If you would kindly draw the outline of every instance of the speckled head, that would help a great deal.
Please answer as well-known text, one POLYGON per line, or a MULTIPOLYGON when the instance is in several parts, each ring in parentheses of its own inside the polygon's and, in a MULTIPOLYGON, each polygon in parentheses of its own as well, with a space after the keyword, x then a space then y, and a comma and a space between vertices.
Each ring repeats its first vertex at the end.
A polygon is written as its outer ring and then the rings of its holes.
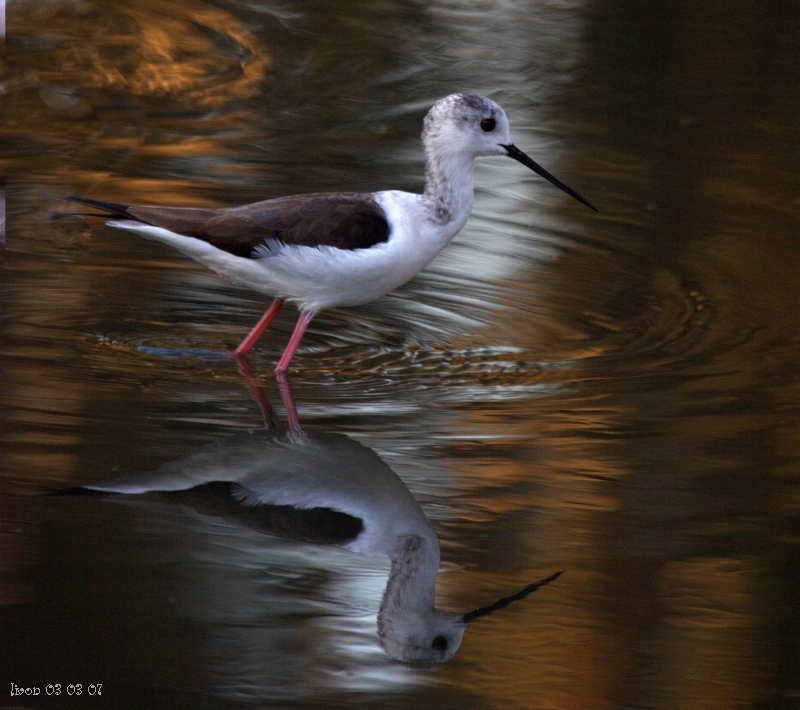
POLYGON ((436 102, 425 117, 423 126, 422 139, 428 166, 449 163, 454 166, 463 163, 464 158, 472 159, 477 156, 504 155, 513 158, 593 210, 598 211, 593 205, 575 191, 549 173, 513 144, 510 137, 509 122, 503 109, 492 100, 470 93, 460 93, 448 96, 436 102))
POLYGON ((439 153, 458 152, 465 152, 472 156, 487 155, 506 155, 507 151, 504 146, 511 143, 508 120, 502 108, 492 100, 470 93, 458 93, 446 97, 436 102, 425 117, 423 127, 422 137, 426 150, 439 153))

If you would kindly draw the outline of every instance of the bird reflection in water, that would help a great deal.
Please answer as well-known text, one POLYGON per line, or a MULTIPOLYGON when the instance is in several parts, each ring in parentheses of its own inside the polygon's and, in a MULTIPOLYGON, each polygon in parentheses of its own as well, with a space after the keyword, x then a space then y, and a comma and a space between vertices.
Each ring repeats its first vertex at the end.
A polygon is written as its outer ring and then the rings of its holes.
POLYGON ((239 360, 241 374, 264 415, 266 428, 251 433, 234 435, 147 472, 93 484, 69 491, 105 495, 135 495, 144 501, 169 502, 228 523, 245 526, 259 532, 310 543, 337 545, 360 555, 387 555, 391 561, 391 569, 377 619, 379 641, 390 656, 405 662, 442 662, 451 659, 460 645, 467 625, 524 597, 559 577, 560 572, 488 605, 463 614, 435 608, 435 581, 440 561, 439 543, 435 530, 401 479, 370 449, 342 434, 302 431, 288 381, 279 377, 280 390, 287 412, 288 427, 280 425, 266 397, 263 385, 255 378, 245 358, 239 360))

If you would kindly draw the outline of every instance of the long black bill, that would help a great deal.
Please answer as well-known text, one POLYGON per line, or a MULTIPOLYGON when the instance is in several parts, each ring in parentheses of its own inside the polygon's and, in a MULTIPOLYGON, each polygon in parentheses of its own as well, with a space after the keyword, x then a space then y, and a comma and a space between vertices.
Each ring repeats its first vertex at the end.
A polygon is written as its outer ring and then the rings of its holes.
POLYGON ((597 208, 579 194, 543 168, 534 161, 526 154, 513 144, 501 145, 506 150, 508 156, 516 160, 546 179, 559 188, 596 212, 600 211, 597 208))
POLYGON ((513 595, 503 598, 488 606, 476 609, 463 615, 462 621, 467 624, 477 619, 493 613, 506 607, 515 601, 523 599, 538 589, 556 580, 564 571, 553 574, 547 578, 539 581, 530 585, 513 595))

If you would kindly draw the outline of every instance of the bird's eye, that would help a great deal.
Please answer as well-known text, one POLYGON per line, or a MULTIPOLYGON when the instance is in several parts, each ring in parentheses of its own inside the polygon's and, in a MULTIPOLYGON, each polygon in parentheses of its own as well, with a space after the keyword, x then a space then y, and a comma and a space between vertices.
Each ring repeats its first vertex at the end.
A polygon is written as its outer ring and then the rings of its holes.
POLYGON ((431 648, 440 651, 445 651, 448 646, 448 640, 444 635, 439 635, 432 640, 431 648))
POLYGON ((480 124, 481 129, 485 132, 489 132, 493 131, 496 125, 496 120, 492 118, 488 118, 482 120, 480 124))

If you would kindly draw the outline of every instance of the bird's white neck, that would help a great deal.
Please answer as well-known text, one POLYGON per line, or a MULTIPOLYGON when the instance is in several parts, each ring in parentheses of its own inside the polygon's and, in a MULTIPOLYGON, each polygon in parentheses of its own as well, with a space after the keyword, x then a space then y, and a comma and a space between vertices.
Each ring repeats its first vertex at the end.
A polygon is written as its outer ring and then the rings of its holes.
POLYGON ((463 151, 438 150, 438 146, 431 147, 425 146, 425 164, 426 180, 422 201, 429 220, 438 225, 452 227, 454 235, 463 227, 472 209, 473 189, 474 157, 463 151))

